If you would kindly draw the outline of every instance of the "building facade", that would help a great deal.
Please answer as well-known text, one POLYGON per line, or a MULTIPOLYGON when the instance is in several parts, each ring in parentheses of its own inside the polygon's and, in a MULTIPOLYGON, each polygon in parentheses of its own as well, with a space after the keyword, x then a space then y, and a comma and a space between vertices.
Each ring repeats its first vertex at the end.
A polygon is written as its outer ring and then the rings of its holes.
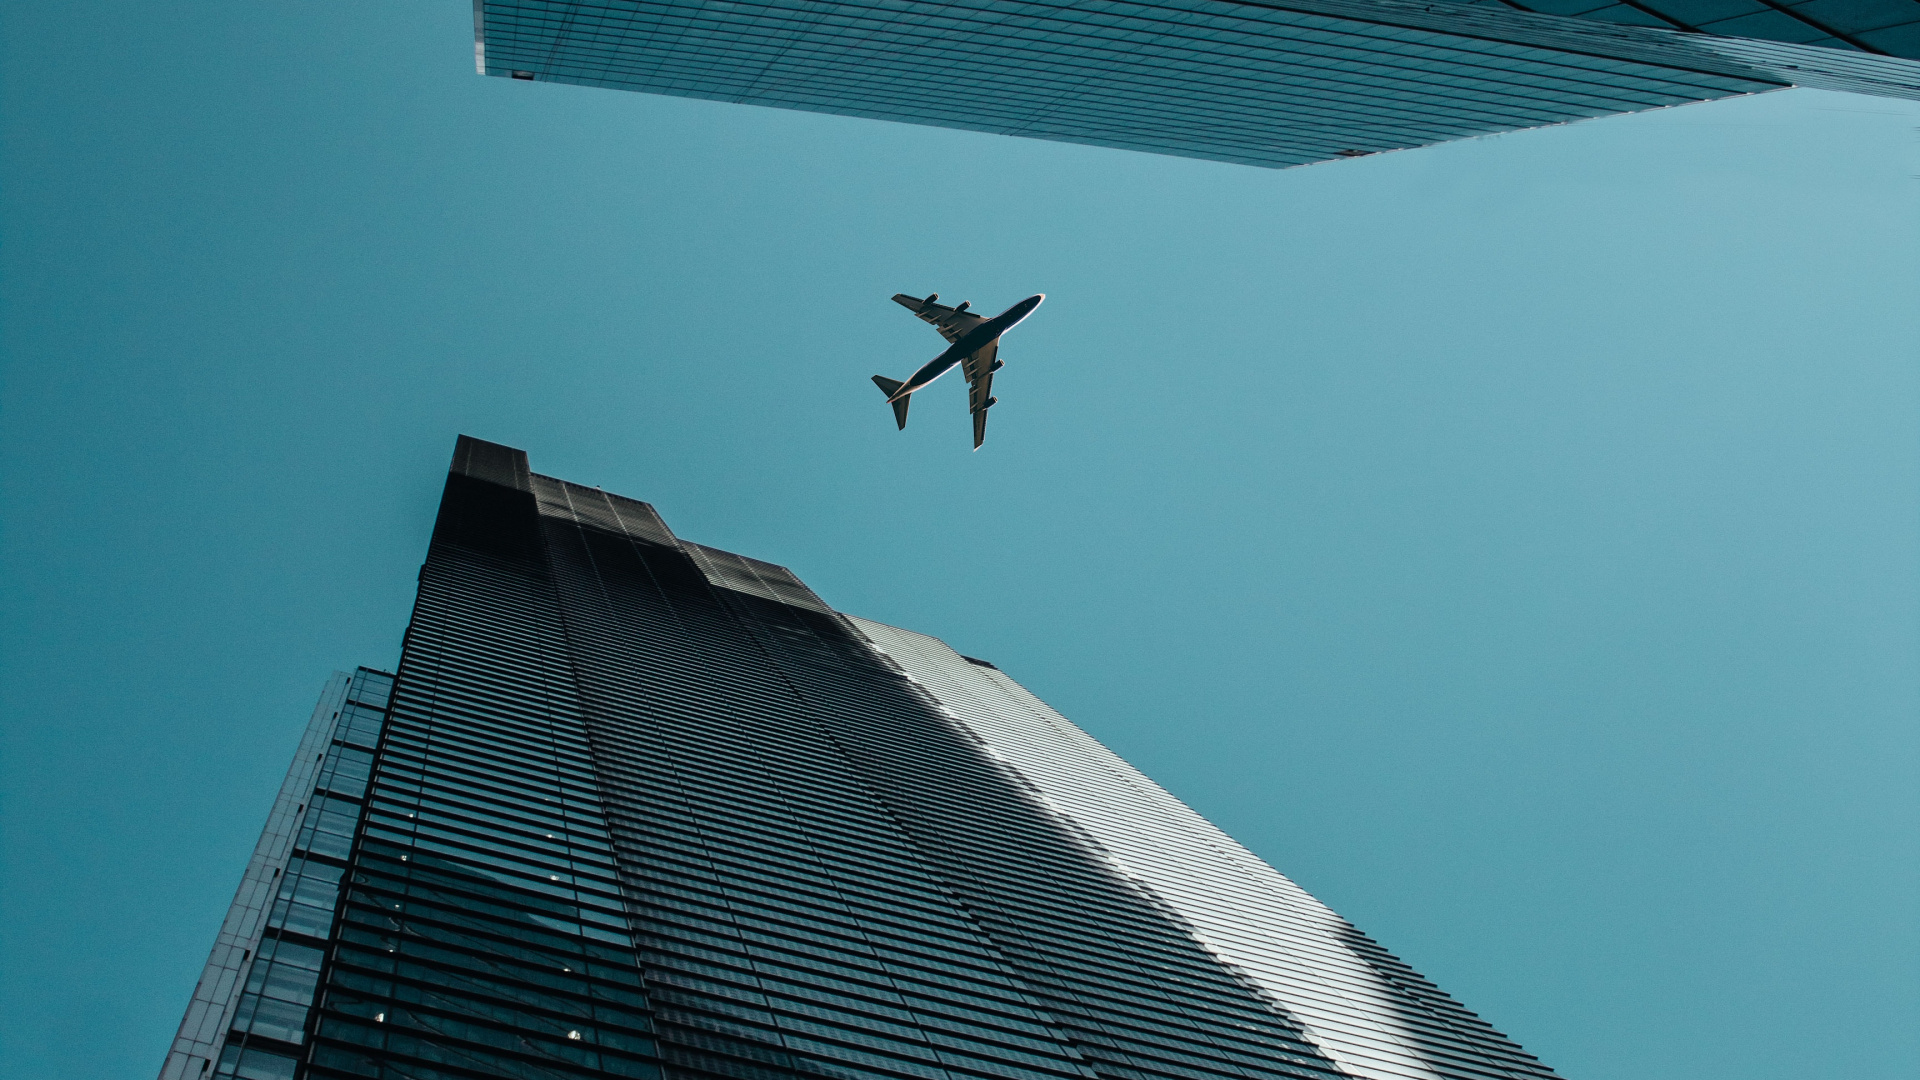
POLYGON ((1283 167, 1797 85, 1920 98, 1920 0, 1288 0, 1284 4, 1219 0, 765 0, 475 0, 476 61, 480 73, 897 121, 1274 167, 1283 167))
POLYGON ((1554 1073, 985 661, 961 656, 934 638, 836 613, 784 568, 677 539, 649 505, 531 473, 524 452, 462 437, 453 460, 396 673, 361 669, 327 684, 161 1074, 162 1080, 426 1080, 639 1078, 679 1080, 1530 1080, 1554 1073))

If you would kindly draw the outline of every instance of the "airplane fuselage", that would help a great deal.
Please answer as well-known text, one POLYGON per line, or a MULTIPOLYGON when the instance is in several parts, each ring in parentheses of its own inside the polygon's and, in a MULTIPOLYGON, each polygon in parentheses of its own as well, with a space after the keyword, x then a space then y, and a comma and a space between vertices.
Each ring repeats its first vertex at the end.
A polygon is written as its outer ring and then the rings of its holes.
POLYGON ((897 400, 924 387, 998 338, 1027 317, 1044 300, 1044 294, 1036 294, 1017 303, 1002 313, 981 323, 949 346, 945 351, 918 370, 891 396, 890 400, 897 400))

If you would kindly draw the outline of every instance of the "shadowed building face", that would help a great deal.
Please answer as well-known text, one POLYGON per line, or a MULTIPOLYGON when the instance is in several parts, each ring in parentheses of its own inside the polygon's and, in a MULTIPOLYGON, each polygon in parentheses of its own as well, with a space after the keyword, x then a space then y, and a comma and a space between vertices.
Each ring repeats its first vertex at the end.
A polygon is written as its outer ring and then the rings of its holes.
POLYGON ((1398 0, 1294 0, 1283 5, 1206 0, 1050 2, 1002 0, 931 4, 797 0, 715 3, 692 0, 476 0, 477 62, 482 73, 899 121, 1281 168, 1498 132, 1799 85, 1920 98, 1920 0, 1510 0, 1472 4, 1398 0))
POLYGON ((531 473, 523 452, 461 438, 396 672, 336 676, 321 700, 162 1073, 163 1080, 585 1079, 689 1080, 1547 1080, 1552 1072, 985 661, 963 657, 933 638, 836 613, 784 568, 677 539, 648 505, 531 473))

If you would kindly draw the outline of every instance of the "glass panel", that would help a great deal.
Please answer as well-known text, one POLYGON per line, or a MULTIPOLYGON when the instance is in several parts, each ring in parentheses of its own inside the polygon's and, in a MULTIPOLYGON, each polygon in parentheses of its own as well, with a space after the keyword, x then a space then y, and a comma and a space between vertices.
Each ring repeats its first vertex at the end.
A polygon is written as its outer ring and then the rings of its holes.
POLYGON ((293 1080, 297 1063, 293 1059, 259 1050, 247 1049, 241 1054, 235 1075, 242 1080, 293 1080))
POLYGON ((263 997, 258 1002, 248 1027, 251 1033, 297 1044, 303 1041, 307 1009, 305 1005, 263 997))
POLYGON ((300 904, 287 904, 275 925, 285 930, 318 938, 326 937, 332 922, 334 912, 330 909, 322 909, 300 904))

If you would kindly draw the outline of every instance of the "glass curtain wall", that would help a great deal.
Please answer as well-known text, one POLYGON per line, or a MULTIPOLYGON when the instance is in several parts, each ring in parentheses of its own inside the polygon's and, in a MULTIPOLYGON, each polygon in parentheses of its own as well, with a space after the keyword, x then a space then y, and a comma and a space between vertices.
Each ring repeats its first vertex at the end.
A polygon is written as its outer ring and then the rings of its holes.
POLYGON ((328 685, 162 1079, 581 1080, 591 1077, 766 1080, 1541 1080, 1553 1073, 985 663, 926 638, 837 614, 783 567, 678 540, 649 505, 532 473, 522 452, 462 437, 456 451, 395 676, 364 670, 328 685))

